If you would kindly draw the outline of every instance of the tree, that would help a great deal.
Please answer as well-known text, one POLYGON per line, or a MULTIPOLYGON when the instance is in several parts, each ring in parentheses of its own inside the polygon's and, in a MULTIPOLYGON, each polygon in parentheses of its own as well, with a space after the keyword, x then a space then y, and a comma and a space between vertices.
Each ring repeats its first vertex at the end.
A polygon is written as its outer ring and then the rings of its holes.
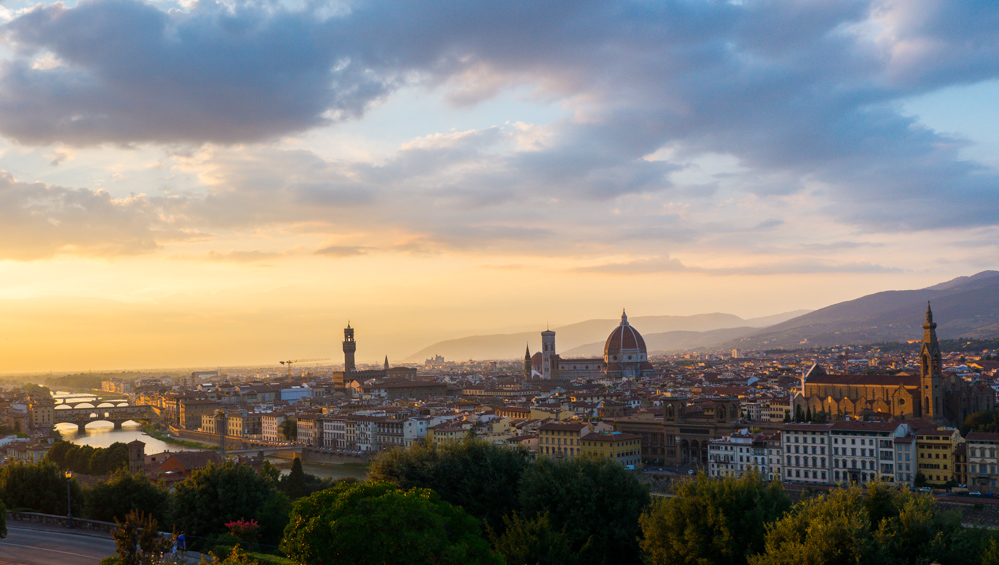
MULTIPOLYGON (((46 461, 37 464, 23 463, 19 462, 0 467, 0 498, 9 509, 27 508, 37 512, 60 515, 67 515, 66 480, 63 472, 51 462, 46 461)), ((82 494, 77 482, 73 479, 70 483, 73 509, 82 509, 82 494)))
POLYGON ((161 537, 157 521, 150 516, 138 510, 131 510, 123 522, 115 519, 117 528, 111 532, 117 548, 120 565, 157 565, 162 562, 163 556, 172 548, 176 535, 170 538, 161 537))
POLYGON ((873 483, 864 490, 857 486, 834 490, 829 493, 804 500, 768 529, 763 553, 749 558, 750 565, 767 565, 794 564, 810 565, 852 563, 859 564, 895 565, 938 562, 959 565, 979 562, 984 551, 984 538, 976 532, 962 528, 956 515, 936 513, 931 497, 915 495, 909 491, 896 489, 882 483, 873 483))
POLYGON ((109 480, 96 484, 85 492, 86 506, 86 516, 91 519, 108 522, 127 519, 127 515, 133 510, 139 510, 161 523, 166 523, 169 509, 169 495, 166 490, 154 484, 142 473, 130 474, 125 471, 118 471, 109 480))
POLYGON ((47 459, 51 461, 64 470, 70 470, 76 473, 84 474, 103 475, 112 473, 120 469, 126 469, 128 464, 128 449, 124 443, 116 442, 107 448, 95 448, 91 446, 80 446, 61 440, 57 440, 47 454, 47 459))
POLYGON ((588 542, 590 547, 580 556, 584 564, 636 563, 640 562, 638 540, 640 534, 639 517, 649 502, 648 489, 616 462, 598 457, 579 457, 565 460, 539 459, 524 472, 520 486, 519 495, 522 517, 548 513, 553 528, 564 529, 574 550, 580 551, 588 542))
POLYGON ((498 535, 490 528, 488 532, 490 541, 495 551, 501 555, 508 565, 578 565, 581 555, 589 548, 587 544, 575 552, 563 526, 562 531, 555 531, 551 526, 547 514, 538 515, 531 519, 524 519, 515 514, 503 517, 504 529, 502 535, 498 535))
POLYGON ((283 437, 288 441, 296 441, 297 437, 297 421, 292 418, 287 418, 279 425, 279 430, 283 437))
POLYGON ((781 517, 792 506, 780 483, 763 483, 757 473, 748 473, 739 478, 710 479, 702 471, 695 480, 683 482, 674 490, 674 498, 658 498, 641 517, 640 523, 644 536, 641 545, 647 564, 746 564, 748 556, 762 551, 767 525, 781 517))
POLYGON ((301 499, 295 503, 280 548, 294 561, 316 565, 407 563, 466 564, 502 564, 501 560, 490 550, 477 521, 458 507, 445 502, 429 489, 401 490, 393 484, 385 482, 343 483, 301 499))
POLYGON ((486 522, 494 529, 501 530, 503 526, 502 517, 517 509, 516 493, 522 475, 529 465, 531 454, 526 449, 496 446, 481 440, 467 439, 461 442, 442 444, 419 443, 406 450, 398 449, 378 455, 369 469, 369 479, 375 481, 389 481, 403 489, 428 488, 436 492, 444 501, 460 506, 471 515, 486 522))
POLYGON ((286 496, 278 491, 267 477, 257 473, 247 465, 228 462, 221 465, 212 465, 194 472, 189 478, 175 485, 173 500, 173 513, 176 527, 190 535, 205 537, 219 536, 227 532, 226 523, 243 518, 256 520, 261 525, 262 543, 273 543, 278 540, 287 521, 289 502, 286 496))
POLYGON ((985 411, 978 412, 968 415, 960 429, 961 436, 967 436, 969 432, 975 431, 980 432, 995 432, 999 431, 999 411, 985 411))
POLYGON ((5 523, 7 510, 2 500, 0 500, 0 540, 7 536, 6 521, 5 523))
POLYGON ((308 486, 306 483, 306 476, 303 470, 301 459, 295 456, 289 475, 281 478, 280 485, 281 490, 293 500, 309 494, 308 486))

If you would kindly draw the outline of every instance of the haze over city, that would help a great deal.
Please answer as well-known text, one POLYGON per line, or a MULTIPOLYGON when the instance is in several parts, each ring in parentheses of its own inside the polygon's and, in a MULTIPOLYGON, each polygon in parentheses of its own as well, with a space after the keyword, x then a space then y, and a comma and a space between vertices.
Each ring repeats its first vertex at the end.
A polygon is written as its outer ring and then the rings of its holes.
POLYGON ((633 2, 253 2, 96 0, 75 2, 4 0, 0 6, 0 373, 264 364, 292 358, 336 357, 347 320, 357 329, 359 363, 405 358, 438 340, 484 333, 525 331, 629 313, 633 317, 724 312, 748 318, 816 308, 883 290, 920 288, 992 268, 999 253, 999 106, 999 19, 989 4, 934 1, 633 2))

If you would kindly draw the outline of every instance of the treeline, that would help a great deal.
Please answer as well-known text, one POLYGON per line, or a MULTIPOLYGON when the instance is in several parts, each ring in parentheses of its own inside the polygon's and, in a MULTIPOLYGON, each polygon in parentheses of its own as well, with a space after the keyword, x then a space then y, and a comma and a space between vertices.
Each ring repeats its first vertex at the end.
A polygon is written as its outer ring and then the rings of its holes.
MULTIPOLYGON (((561 460, 535 457, 525 449, 508 449, 472 439, 442 446, 424 445, 383 454, 372 463, 369 482, 316 480, 297 470, 284 478, 268 463, 259 471, 232 462, 198 471, 169 492, 144 477, 119 472, 109 481, 82 492, 74 486, 74 509, 80 504, 86 516, 104 520, 121 519, 134 508, 158 519, 162 529, 178 528, 199 549, 212 549, 224 558, 235 545, 285 554, 295 562, 316 565, 410 563, 540 565, 680 564, 701 565, 865 564, 910 565, 938 562, 953 565, 999 565, 999 533, 961 526, 958 516, 937 511, 931 497, 884 484, 838 489, 793 504, 779 482, 768 483, 751 474, 738 479, 709 480, 704 474, 675 486, 670 497, 652 497, 635 476, 611 461, 592 457, 561 460)), ((65 481, 55 464, 16 465, 0 470, 0 500, 12 509, 35 503, 50 513, 65 513, 65 481), (25 498, 25 491, 39 491, 38 499, 25 498)), ((261 557, 234 551, 225 562, 250 564, 261 557)))
MULTIPOLYGON (((303 473, 300 460, 296 459, 291 474, 283 476, 277 468, 266 461, 259 470, 229 462, 197 471, 189 478, 174 485, 172 490, 150 480, 145 475, 127 473, 127 452, 121 466, 106 480, 83 490, 75 478, 69 480, 73 516, 109 522, 124 520, 130 511, 137 509, 152 517, 166 530, 185 531, 194 546, 224 553, 240 541, 232 536, 226 524, 246 520, 253 520, 260 526, 253 544, 276 550, 286 525, 293 500, 333 486, 337 482, 303 473)), ((68 463, 72 469, 74 452, 83 463, 87 449, 66 449, 58 444, 49 453, 50 458, 38 464, 14 463, 0 468, 0 501, 10 510, 22 510, 58 515, 67 515, 67 481, 62 465, 68 463)), ((106 449, 92 451, 106 456, 119 453, 125 445, 118 443, 106 449)))
POLYGON ((116 442, 107 448, 97 448, 86 445, 78 445, 58 439, 47 453, 47 459, 57 465, 60 469, 88 475, 106 475, 128 467, 128 452, 127 447, 124 443, 116 442))

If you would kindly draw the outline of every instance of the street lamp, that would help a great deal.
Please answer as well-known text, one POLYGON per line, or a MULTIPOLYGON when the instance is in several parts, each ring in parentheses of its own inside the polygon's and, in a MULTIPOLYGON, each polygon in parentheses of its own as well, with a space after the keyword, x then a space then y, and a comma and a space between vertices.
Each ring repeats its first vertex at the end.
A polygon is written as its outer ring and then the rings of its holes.
POLYGON ((72 471, 68 470, 65 473, 66 482, 67 486, 67 508, 68 526, 71 530, 73 527, 73 521, 71 505, 71 488, 72 471))

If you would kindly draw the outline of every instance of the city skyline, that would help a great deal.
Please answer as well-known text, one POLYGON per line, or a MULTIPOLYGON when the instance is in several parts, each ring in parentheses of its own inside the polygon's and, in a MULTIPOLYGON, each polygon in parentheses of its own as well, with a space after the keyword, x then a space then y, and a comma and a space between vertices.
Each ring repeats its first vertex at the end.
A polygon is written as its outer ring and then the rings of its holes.
POLYGON ((334 356, 348 318, 358 329, 358 362, 401 359, 440 339, 615 317, 624 306, 632 317, 727 312, 747 318, 824 306, 878 291, 919 288, 993 268, 999 252, 999 106, 999 48, 994 40, 999 11, 991 6, 937 2, 843 1, 496 4, 484 2, 336 3, 94 0, 62 3, 13 0, 0 9, 0 372, 267 364, 284 359, 334 356))

